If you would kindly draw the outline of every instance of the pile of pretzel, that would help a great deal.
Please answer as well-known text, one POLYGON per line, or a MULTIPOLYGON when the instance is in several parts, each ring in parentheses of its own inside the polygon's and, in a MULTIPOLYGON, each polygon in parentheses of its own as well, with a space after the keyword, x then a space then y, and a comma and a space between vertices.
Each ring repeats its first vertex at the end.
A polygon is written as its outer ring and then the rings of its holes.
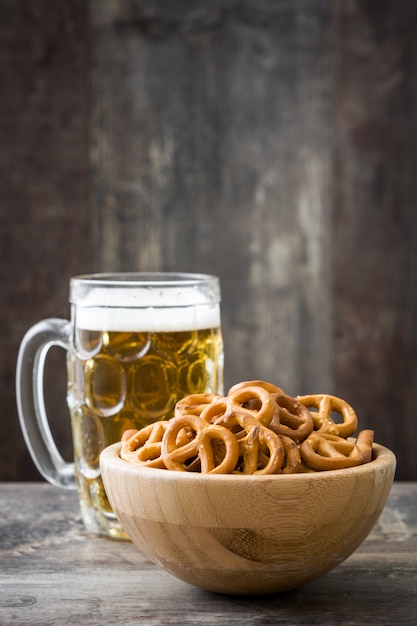
POLYGON ((320 394, 292 397, 273 384, 257 380, 238 383, 231 388, 225 397, 212 394, 196 394, 185 397, 176 404, 174 417, 166 421, 158 421, 139 430, 128 430, 123 433, 120 457, 129 462, 162 469, 218 474, 286 474, 347 468, 369 462, 372 458, 373 430, 361 430, 355 439, 351 438, 357 428, 358 422, 355 411, 346 401, 331 395, 320 394))

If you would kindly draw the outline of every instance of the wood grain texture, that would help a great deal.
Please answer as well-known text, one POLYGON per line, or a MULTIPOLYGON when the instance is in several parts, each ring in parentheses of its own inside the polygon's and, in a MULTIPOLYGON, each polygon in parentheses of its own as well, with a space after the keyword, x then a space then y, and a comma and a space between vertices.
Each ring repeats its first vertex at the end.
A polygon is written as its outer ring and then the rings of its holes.
MULTIPOLYGON (((219 275, 222 283, 226 386, 250 378, 271 380, 290 393, 330 392, 348 399, 357 410, 362 426, 375 428, 376 440, 393 449, 398 458, 397 478, 417 480, 417 279, 416 169, 417 77, 417 4, 412 0, 373 2, 362 0, 345 1, 225 0, 200 4, 143 0, 98 0, 58 3, 51 0, 4 0, 0 7, 0 138, 3 149, 0 156, 0 264, 3 304, 0 309, 1 344, 0 389, 8 418, 0 422, 0 476, 8 480, 32 478, 35 472, 18 428, 14 394, 14 373, 18 344, 27 327, 46 316, 67 317, 68 277, 79 272, 121 270, 162 270, 203 271, 219 275)), ((62 355, 53 356, 47 383, 60 446, 71 456, 62 355)))
MULTIPOLYGON (((87 11, 84 1, 57 3, 52 0, 5 0, 0 3, 0 272, 1 295, 0 316, 0 387, 4 418, 0 420, 0 475, 3 479, 12 480, 35 477, 37 473, 26 449, 18 422, 14 389, 17 352, 23 334, 32 324, 46 317, 68 317, 68 280, 71 275, 91 270, 90 217, 87 208, 88 85, 86 72, 88 52, 87 11)), ((65 355, 53 350, 48 360, 46 381, 48 405, 56 438, 66 457, 72 456, 68 416, 65 404, 65 355)))
POLYGON ((335 123, 336 137, 334 163, 334 246, 334 306, 335 372, 338 394, 350 398, 366 426, 374 428, 380 442, 389 442, 399 458, 399 476, 414 476, 417 470, 417 405, 415 393, 417 386, 417 238, 415 169, 417 162, 417 143, 410 138, 416 136, 417 56, 414 27, 417 20, 417 4, 402 1, 397 4, 386 2, 383 12, 371 2, 339 3, 335 18, 335 123))
POLYGON ((374 461, 357 466, 329 472, 247 476, 181 472, 128 463, 120 457, 121 444, 117 443, 102 451, 100 462, 103 481, 109 501, 122 526, 136 546, 155 562, 180 579, 205 590, 232 595, 247 595, 275 593, 295 589, 324 575, 348 558, 365 540, 382 512, 390 492, 395 472, 395 456, 386 448, 374 446, 374 461))
POLYGON ((414 45, 417 7, 411 2, 387 3, 385 11, 369 2, 307 2, 219 3, 198 8, 180 3, 149 2, 116 4, 110 0, 92 4, 93 78, 93 194, 99 263, 106 269, 180 269, 208 271, 220 275, 223 291, 223 321, 226 355, 226 385, 254 377, 273 381, 290 393, 330 392, 348 399, 357 410, 362 426, 376 429, 376 439, 393 448, 399 457, 398 477, 416 477, 417 408, 414 391, 417 381, 416 320, 416 226, 414 218, 416 148, 411 140, 416 122, 416 57, 414 45))
POLYGON ((165 624, 192 626, 220 624, 226 622, 238 626, 319 624, 332 626, 372 624, 412 626, 417 620, 417 605, 415 592, 417 512, 417 483, 395 483, 386 507, 376 527, 362 547, 344 563, 322 578, 295 591, 266 597, 229 597, 202 591, 178 580, 151 564, 143 554, 129 543, 109 541, 86 535, 82 525, 75 493, 64 492, 45 484, 0 484, 0 557, 2 565, 0 575, 0 624, 30 623, 34 626, 80 624, 90 625, 117 624, 153 626, 165 624))
POLYGON ((331 112, 327 74, 320 69, 329 52, 330 18, 328 3, 300 3, 295 10, 289 3, 236 4, 227 2, 195 9, 194 5, 146 2, 117 4, 110 1, 92 4, 93 80, 92 96, 93 200, 98 231, 97 252, 102 268, 170 269, 205 271, 219 275, 222 282, 227 384, 250 378, 272 379, 290 392, 308 387, 333 387, 331 314, 330 197, 328 193, 331 167, 328 120, 331 112))

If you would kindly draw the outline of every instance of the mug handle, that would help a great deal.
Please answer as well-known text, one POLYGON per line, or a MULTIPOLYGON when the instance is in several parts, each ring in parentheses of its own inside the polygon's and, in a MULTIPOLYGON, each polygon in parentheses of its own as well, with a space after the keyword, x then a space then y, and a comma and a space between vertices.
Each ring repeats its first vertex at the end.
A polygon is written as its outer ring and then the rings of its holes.
POLYGON ((70 346, 71 324, 68 320, 54 318, 50 318, 37 323, 28 330, 22 340, 18 354, 16 374, 16 396, 19 419, 24 438, 32 459, 41 475, 53 485, 69 489, 76 489, 76 484, 74 474, 74 463, 67 463, 62 457, 58 450, 51 432, 45 407, 43 386, 45 362, 48 351, 53 346, 59 346, 68 351, 70 346))

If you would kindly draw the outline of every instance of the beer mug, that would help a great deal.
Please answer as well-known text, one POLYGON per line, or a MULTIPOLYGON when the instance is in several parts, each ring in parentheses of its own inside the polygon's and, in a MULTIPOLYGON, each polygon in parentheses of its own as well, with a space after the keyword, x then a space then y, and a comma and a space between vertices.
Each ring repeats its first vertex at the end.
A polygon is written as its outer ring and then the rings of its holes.
POLYGON ((172 417, 177 400, 192 393, 223 393, 223 347, 220 316, 220 288, 218 277, 199 274, 147 273, 117 273, 80 276, 70 279, 71 320, 47 319, 30 328, 22 340, 18 356, 16 382, 18 414, 25 441, 34 462, 42 476, 51 483, 61 487, 78 489, 81 513, 85 527, 89 532, 115 538, 127 538, 109 505, 100 476, 99 455, 105 447, 119 440, 126 429, 139 429, 152 422, 172 417), (45 408, 43 387, 44 365, 48 349, 57 345, 67 350, 67 402, 71 417, 74 463, 64 462, 53 439, 45 408))

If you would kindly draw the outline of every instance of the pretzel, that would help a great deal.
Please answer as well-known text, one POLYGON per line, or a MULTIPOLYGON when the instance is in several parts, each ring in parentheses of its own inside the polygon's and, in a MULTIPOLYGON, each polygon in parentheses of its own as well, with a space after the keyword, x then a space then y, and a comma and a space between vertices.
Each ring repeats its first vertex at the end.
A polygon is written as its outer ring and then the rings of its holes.
POLYGON ((349 439, 357 427, 357 416, 352 407, 342 399, 328 394, 305 395, 293 398, 271 383, 254 380, 235 384, 224 398, 216 394, 192 394, 177 402, 173 419, 160 421, 140 429, 127 429, 122 436, 120 457, 129 462, 162 469, 213 474, 231 473, 244 475, 304 473, 352 467, 372 461, 373 430, 361 430, 355 439, 349 439), (340 423, 333 420, 333 412, 343 417, 340 423))
POLYGON ((179 417, 185 415, 195 415, 199 416, 203 410, 213 402, 220 399, 222 397, 216 394, 201 393, 197 394, 192 394, 185 397, 176 403, 174 416, 179 417))
POLYGON ((357 446, 361 452, 363 459, 363 463, 367 463, 371 461, 372 457, 372 448, 374 436, 374 431, 370 430, 363 430, 358 433, 356 441, 357 446))
POLYGON ((283 464, 280 473, 287 474, 292 474, 298 472, 301 464, 301 458, 298 445, 291 437, 280 435, 280 439, 284 449, 285 456, 283 464))
POLYGON ((190 415, 185 416, 175 417, 169 421, 169 424, 161 450, 162 457, 167 468, 176 470, 185 471, 187 462, 198 456, 198 446, 196 442, 197 434, 206 426, 198 416, 190 415), (178 446, 177 441, 179 433, 184 429, 187 431, 190 439, 182 445, 178 446))
POLYGON ((244 408, 248 413, 257 418, 262 425, 267 426, 272 420, 275 410, 275 405, 270 393, 265 389, 259 386, 249 386, 243 387, 234 391, 227 396, 226 402, 228 410, 232 410, 244 408))
POLYGON ((271 395, 276 405, 276 410, 274 416, 269 424, 269 428, 279 435, 283 435, 290 438, 298 443, 304 440, 313 430, 313 419, 308 409, 300 402, 290 396, 283 393, 275 393, 271 395))
POLYGON ((189 415, 181 417, 175 417, 171 419, 163 438, 161 454, 165 466, 169 469, 181 471, 189 471, 187 462, 194 463, 198 456, 202 473, 231 473, 236 465, 239 454, 239 447, 236 439, 232 433, 226 429, 209 424, 197 416, 189 415), (194 431, 195 437, 183 445, 177 445, 178 434, 184 429, 194 431), (218 465, 213 448, 213 441, 220 441, 224 446, 224 456, 218 465))
POLYGON ((264 389, 271 394, 276 393, 283 393, 282 389, 271 383, 260 380, 250 380, 246 381, 240 382, 232 386, 229 390, 227 395, 232 395, 236 391, 240 390, 247 387, 259 387, 264 389))
POLYGON ((232 430, 237 426, 242 429, 235 437, 238 442, 239 448, 239 456, 241 461, 234 473, 251 474, 269 474, 278 473, 282 466, 284 459, 284 449, 279 437, 272 431, 268 428, 263 426, 258 419, 245 410, 240 409, 228 411, 214 423, 220 425, 232 430))
POLYGON ((318 470, 313 469, 315 468, 309 467, 301 458, 301 462, 298 471, 298 473, 314 473, 318 470))
POLYGON ((199 437, 199 455, 202 473, 225 474, 233 472, 239 457, 239 445, 237 439, 228 429, 213 425, 208 425, 201 433, 199 437), (216 446, 216 441, 224 445, 224 455, 222 460, 219 459, 219 446, 216 446))
POLYGON ((128 429, 123 432, 122 435, 121 441, 124 442, 125 442, 131 437, 135 434, 139 432, 139 429, 128 429))
POLYGON ((268 425, 274 415, 275 409, 271 395, 266 390, 261 387, 248 386, 236 390, 226 397, 217 399, 206 407, 201 413, 200 417, 208 422, 215 423, 220 417, 228 412, 243 409, 249 414, 257 418, 259 422, 264 425, 268 425))
POLYGON ((340 469, 357 466, 363 463, 363 456, 358 446, 353 442, 333 434, 313 432, 300 446, 300 452, 302 460, 310 467, 316 470, 331 470, 340 469))
POLYGON ((120 454, 121 458, 130 462, 134 462, 157 468, 166 468, 161 457, 161 444, 164 434, 168 427, 168 423, 163 421, 158 421, 147 426, 139 430, 131 429, 124 432, 122 436, 122 445, 120 454))
POLYGON ((228 411, 228 407, 227 398, 221 398, 217 400, 206 406, 200 415, 201 419, 209 423, 214 423, 220 418, 228 411))
POLYGON ((313 394, 311 395, 297 396, 297 400, 310 410, 313 420, 315 430, 321 433, 327 433, 346 438, 352 435, 356 429, 358 423, 356 414, 353 408, 346 402, 342 399, 332 395, 324 394, 313 394), (343 423, 335 423, 331 416, 332 411, 341 415, 343 419, 343 423))
MULTIPOLYGON (((282 474, 292 474, 300 471, 301 465, 301 460, 299 448, 295 441, 288 437, 279 435, 279 438, 283 447, 284 457, 281 467, 277 473, 282 474)), ((259 452, 259 460, 262 465, 266 465, 268 459, 263 448, 259 452)))

